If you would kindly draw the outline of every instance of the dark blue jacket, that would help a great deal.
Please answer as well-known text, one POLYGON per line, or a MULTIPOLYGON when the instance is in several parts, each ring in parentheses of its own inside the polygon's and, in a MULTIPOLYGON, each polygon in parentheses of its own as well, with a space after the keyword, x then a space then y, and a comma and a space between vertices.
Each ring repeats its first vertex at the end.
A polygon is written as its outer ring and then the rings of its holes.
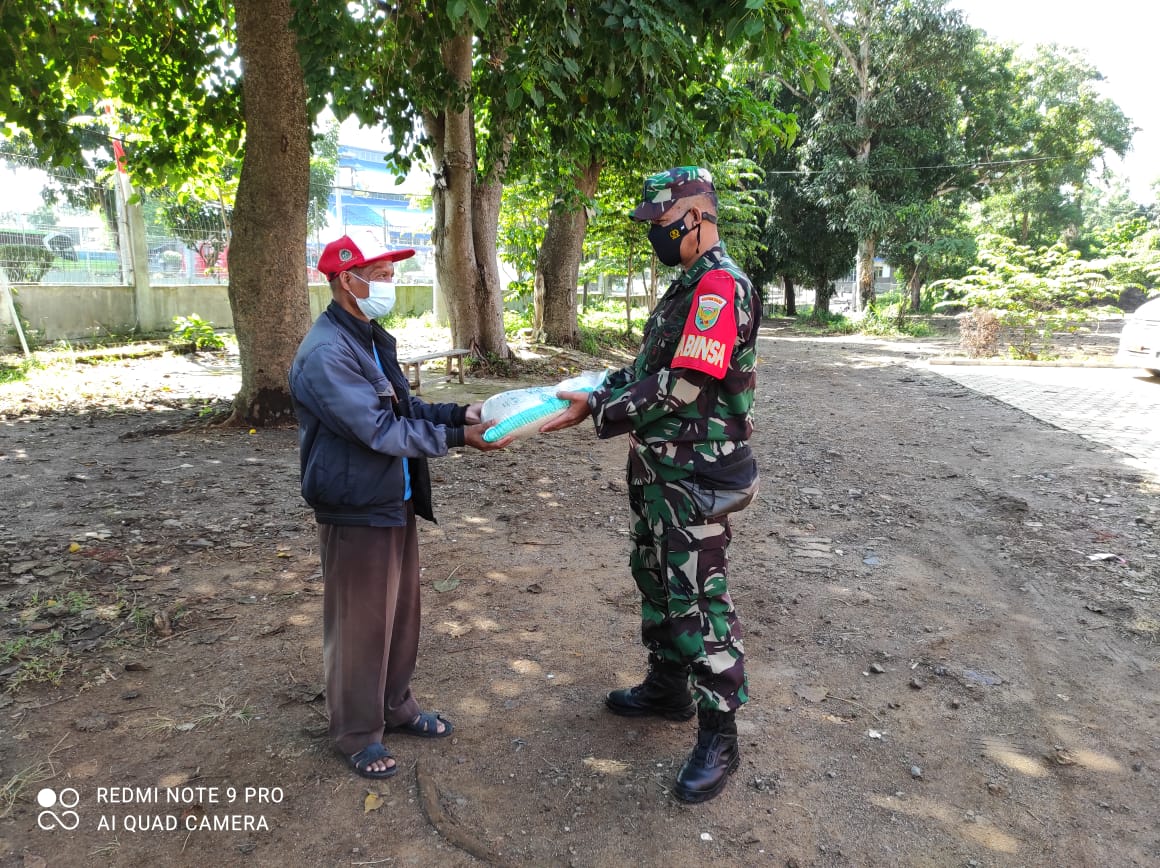
POLYGON ((417 514, 433 521, 427 457, 445 455, 449 447, 463 446, 466 407, 454 404, 430 404, 410 395, 408 381, 397 361, 395 339, 375 322, 362 322, 333 301, 316 321, 298 349, 290 373, 290 389, 299 422, 301 492, 321 523, 348 525, 399 526, 406 524, 403 461, 409 462, 413 503, 417 514), (371 341, 384 365, 382 370, 376 362, 371 341))

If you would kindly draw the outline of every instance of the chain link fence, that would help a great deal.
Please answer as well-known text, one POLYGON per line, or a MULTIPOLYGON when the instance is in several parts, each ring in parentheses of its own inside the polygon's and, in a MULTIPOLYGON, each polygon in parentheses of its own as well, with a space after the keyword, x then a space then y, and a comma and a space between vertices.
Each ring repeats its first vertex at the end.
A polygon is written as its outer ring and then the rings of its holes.
MULTIPOLYGON (((46 284, 124 285, 131 282, 126 206, 114 171, 70 170, 45 167, 27 157, 5 154, 0 155, 0 188, 8 191, 0 208, 0 264, 12 284, 46 284)), ((150 285, 225 284, 228 280, 228 253, 233 209, 223 201, 180 200, 173 194, 140 195, 150 285)), ((429 283, 434 273, 429 223, 409 196, 330 185, 319 195, 312 195, 307 260, 304 265, 312 282, 324 280, 312 267, 326 242, 349 230, 372 231, 386 246, 415 248, 418 256, 401 264, 400 271, 412 283, 429 283)))

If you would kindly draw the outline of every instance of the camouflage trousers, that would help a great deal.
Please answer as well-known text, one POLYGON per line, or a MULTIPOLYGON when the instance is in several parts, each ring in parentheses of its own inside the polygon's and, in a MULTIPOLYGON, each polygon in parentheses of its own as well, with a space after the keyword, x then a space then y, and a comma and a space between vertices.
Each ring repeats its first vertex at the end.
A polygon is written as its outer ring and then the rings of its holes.
POLYGON ((642 597, 642 639, 652 661, 676 664, 691 672, 697 702, 700 708, 733 712, 748 700, 741 627, 727 588, 727 547, 732 537, 728 516, 705 521, 685 488, 676 483, 629 484, 634 548, 630 557, 631 572, 642 597))

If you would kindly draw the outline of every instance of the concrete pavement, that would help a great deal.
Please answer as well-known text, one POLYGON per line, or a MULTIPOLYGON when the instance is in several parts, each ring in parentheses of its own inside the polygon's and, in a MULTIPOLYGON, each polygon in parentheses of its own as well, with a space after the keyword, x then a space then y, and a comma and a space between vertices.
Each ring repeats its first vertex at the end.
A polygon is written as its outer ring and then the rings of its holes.
POLYGON ((1150 378, 1141 370, 1114 368, 930 365, 929 370, 979 393, 985 394, 1041 420, 1117 450, 1135 459, 1134 463, 1160 480, 1160 378, 1150 378))

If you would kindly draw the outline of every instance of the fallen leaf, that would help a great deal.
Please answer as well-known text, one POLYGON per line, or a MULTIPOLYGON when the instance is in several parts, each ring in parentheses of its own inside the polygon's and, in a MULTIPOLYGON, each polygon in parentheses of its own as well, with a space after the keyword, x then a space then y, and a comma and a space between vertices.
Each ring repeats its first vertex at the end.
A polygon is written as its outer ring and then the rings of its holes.
POLYGON ((378 810, 382 807, 384 803, 382 798, 379 794, 369 791, 364 800, 364 814, 378 810))
POLYGON ((435 582, 433 586, 436 591, 441 593, 453 590, 460 585, 460 580, 457 578, 450 578, 444 580, 435 582))

